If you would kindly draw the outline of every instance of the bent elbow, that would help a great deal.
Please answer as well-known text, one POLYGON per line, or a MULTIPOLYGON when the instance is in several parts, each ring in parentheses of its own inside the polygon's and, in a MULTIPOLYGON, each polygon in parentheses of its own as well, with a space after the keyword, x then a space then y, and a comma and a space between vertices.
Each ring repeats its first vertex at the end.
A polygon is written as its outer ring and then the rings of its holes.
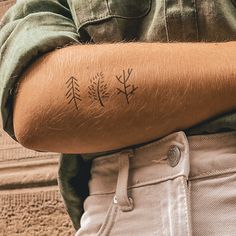
POLYGON ((39 148, 37 146, 38 140, 38 136, 36 132, 36 129, 32 127, 32 120, 27 120, 23 118, 19 118, 18 116, 13 118, 13 123, 15 135, 15 136, 17 140, 23 147, 34 150, 39 148))

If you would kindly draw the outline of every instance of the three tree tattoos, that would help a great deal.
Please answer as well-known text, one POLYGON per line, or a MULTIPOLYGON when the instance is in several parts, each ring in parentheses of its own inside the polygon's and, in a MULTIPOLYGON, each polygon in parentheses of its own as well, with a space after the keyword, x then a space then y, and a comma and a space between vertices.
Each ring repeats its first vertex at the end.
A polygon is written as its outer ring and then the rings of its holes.
MULTIPOLYGON (((104 101, 110 97, 110 93, 108 91, 108 86, 105 80, 104 74, 102 72, 98 73, 91 79, 88 88, 88 97, 93 101, 98 103, 103 107, 105 106, 104 101)), ((117 95, 122 95, 125 99, 126 103, 129 104, 130 102, 131 97, 135 95, 135 91, 139 88, 133 84, 130 83, 130 79, 132 78, 131 74, 132 76, 133 69, 130 68, 126 70, 123 70, 121 74, 115 76, 120 86, 116 88, 117 92, 117 95)), ((78 103, 82 101, 82 99, 80 93, 79 84, 78 80, 74 77, 72 75, 66 82, 66 97, 69 101, 68 104, 69 104, 73 103, 77 111, 79 109, 78 104, 78 103)))

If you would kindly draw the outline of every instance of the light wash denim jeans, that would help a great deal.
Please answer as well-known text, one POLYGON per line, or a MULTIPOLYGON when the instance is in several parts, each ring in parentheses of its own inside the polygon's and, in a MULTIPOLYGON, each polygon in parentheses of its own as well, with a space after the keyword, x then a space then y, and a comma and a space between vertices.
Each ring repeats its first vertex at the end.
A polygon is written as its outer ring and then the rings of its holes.
POLYGON ((94 160, 91 171, 91 179, 89 185, 90 195, 85 201, 84 207, 85 211, 82 217, 80 230, 75 235, 80 236, 147 236, 155 235, 162 236, 204 236, 232 236, 236 234, 236 132, 231 132, 207 135, 187 136, 181 131, 172 134, 158 141, 136 149, 125 151, 115 154, 98 158, 94 160))

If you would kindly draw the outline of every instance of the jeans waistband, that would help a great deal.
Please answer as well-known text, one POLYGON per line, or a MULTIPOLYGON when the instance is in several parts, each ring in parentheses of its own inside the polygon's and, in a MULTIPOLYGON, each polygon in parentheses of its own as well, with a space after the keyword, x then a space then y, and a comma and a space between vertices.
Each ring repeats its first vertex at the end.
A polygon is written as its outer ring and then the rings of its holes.
MULTIPOLYGON (((128 188, 140 186, 169 180, 180 176, 184 176, 190 180, 212 176, 236 171, 236 132, 219 133, 215 134, 190 136, 186 136, 182 130, 171 134, 159 140, 141 147, 127 150, 129 158, 129 167, 128 165, 129 176, 127 184, 128 188)), ((121 171, 121 161, 125 155, 125 152, 121 152, 97 158, 93 162, 91 170, 91 179, 89 184, 90 188, 90 194, 97 194, 114 193, 116 190, 116 184, 119 178, 119 174, 121 171)))

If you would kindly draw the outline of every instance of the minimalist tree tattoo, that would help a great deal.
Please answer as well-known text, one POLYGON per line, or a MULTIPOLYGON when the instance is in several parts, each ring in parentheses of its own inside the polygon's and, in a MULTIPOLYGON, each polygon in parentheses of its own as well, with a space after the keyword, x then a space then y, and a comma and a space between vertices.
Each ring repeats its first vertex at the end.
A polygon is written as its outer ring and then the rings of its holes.
POLYGON ((100 103, 101 106, 104 107, 104 99, 109 98, 109 94, 107 91, 107 85, 104 80, 104 76, 102 72, 99 72, 101 73, 97 73, 91 80, 90 78, 90 85, 88 86, 88 90, 89 98, 100 103))
POLYGON ((127 71, 125 70, 124 69, 122 75, 116 75, 117 80, 121 83, 123 87, 122 89, 118 88, 117 87, 118 93, 119 94, 123 94, 125 97, 128 105, 130 101, 130 98, 134 95, 136 90, 139 88, 132 84, 129 84, 129 80, 131 75, 133 71, 132 67, 131 69, 130 67, 127 71))
POLYGON ((71 104, 69 103, 74 102, 74 104, 77 111, 78 109, 78 102, 82 100, 80 94, 79 86, 78 81, 75 77, 74 78, 73 76, 69 78, 66 83, 67 87, 66 97, 69 101, 68 104, 71 104))

